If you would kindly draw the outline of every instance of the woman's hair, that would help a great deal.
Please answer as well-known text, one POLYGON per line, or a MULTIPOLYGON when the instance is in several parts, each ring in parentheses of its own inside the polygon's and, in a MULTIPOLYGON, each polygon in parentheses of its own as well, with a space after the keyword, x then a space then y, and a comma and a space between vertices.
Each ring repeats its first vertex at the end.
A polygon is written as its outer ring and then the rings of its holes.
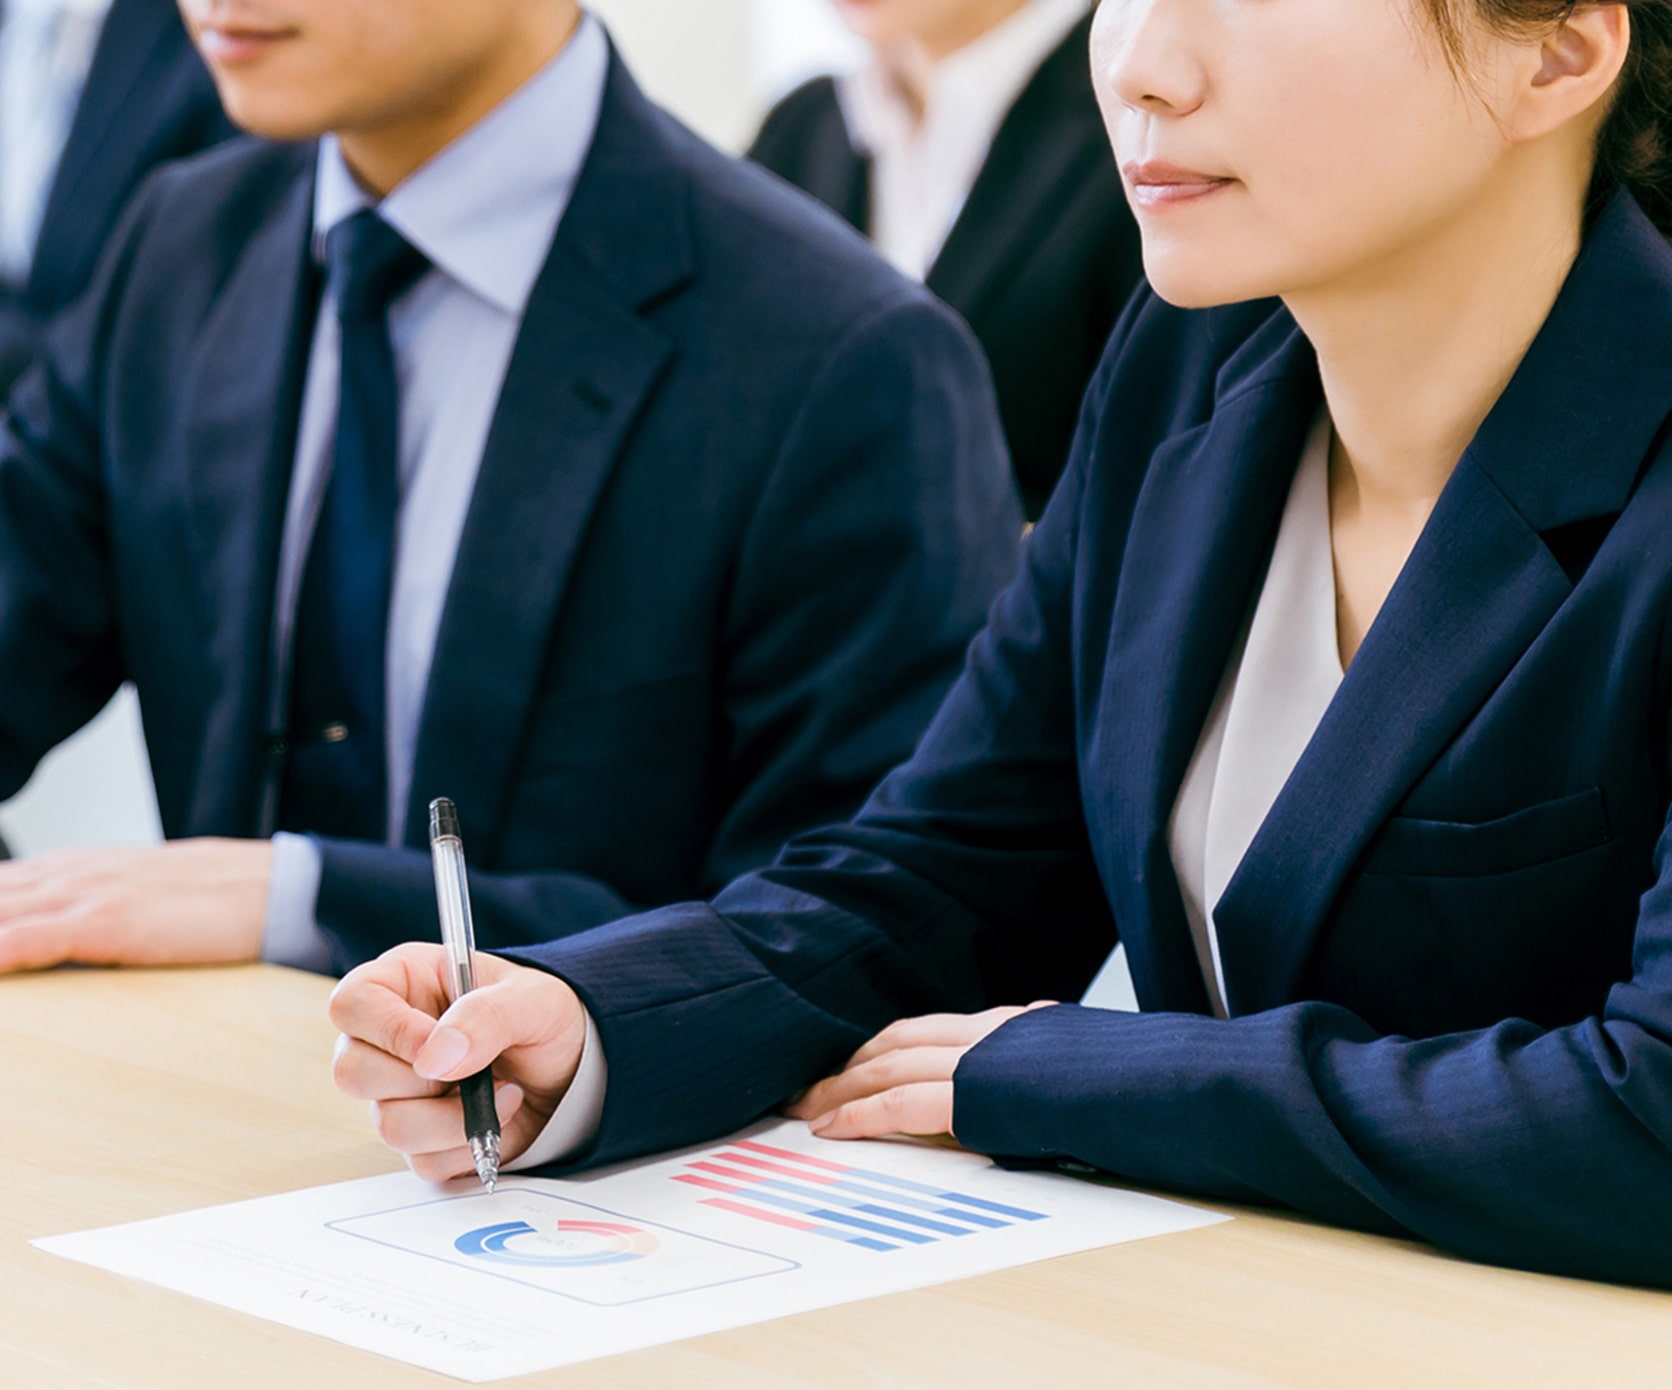
MULTIPOLYGON (((1596 165, 1591 188, 1593 208, 1617 184, 1629 188, 1659 228, 1672 237, 1672 0, 1616 0, 1628 9, 1631 27, 1630 48, 1615 90, 1612 105, 1599 134, 1596 165)), ((1582 0, 1424 0, 1451 59, 1457 64, 1466 62, 1466 42, 1458 14, 1463 5, 1473 5, 1478 16, 1495 31, 1519 34, 1548 32, 1581 6, 1582 0)))

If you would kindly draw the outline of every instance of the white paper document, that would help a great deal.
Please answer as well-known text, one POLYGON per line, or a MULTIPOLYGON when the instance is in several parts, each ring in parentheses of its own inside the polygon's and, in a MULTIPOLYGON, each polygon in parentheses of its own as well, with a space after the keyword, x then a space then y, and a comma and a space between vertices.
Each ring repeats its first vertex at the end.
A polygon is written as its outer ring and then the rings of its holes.
POLYGON ((840 1143, 813 1138, 802 1123, 762 1125, 726 1143, 563 1180, 510 1177, 490 1196, 472 1179, 438 1189, 403 1172, 34 1242, 44 1250, 474 1383, 521 1374, 1116 1243, 1192 1229, 1227 1217, 1053 1173, 1007 1173, 979 1155, 907 1142, 840 1143))

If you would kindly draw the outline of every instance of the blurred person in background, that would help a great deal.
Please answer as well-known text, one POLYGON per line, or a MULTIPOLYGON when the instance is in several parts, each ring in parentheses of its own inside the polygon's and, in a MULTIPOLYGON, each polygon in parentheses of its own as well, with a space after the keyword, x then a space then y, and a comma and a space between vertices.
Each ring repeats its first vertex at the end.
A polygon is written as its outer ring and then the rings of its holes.
POLYGON ((1142 274, 1140 241, 1101 124, 1088 64, 1091 17, 1086 0, 832 0, 839 15, 871 48, 870 62, 855 72, 815 80, 790 94, 768 116, 750 156, 832 208, 872 240, 893 264, 925 284, 970 322, 991 363, 1018 484, 1029 519, 1037 517, 1068 457, 1081 399, 1119 310, 1142 274))
POLYGON ((151 168, 166 160, 201 151, 233 134, 207 71, 189 39, 173 0, 0 0, 0 396, 4 394, 34 355, 45 321, 84 289, 126 199, 151 168))

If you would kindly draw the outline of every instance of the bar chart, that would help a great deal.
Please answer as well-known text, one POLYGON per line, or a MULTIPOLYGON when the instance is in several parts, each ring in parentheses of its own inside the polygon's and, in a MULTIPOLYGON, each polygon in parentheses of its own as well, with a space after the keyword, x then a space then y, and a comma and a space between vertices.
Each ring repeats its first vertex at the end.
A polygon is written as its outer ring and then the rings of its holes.
POLYGON ((698 1199, 705 1206, 875 1252, 890 1252, 1048 1219, 1048 1215, 864 1168, 799 1153, 750 1140, 743 1140, 688 1163, 672 1180, 714 1194, 698 1199))

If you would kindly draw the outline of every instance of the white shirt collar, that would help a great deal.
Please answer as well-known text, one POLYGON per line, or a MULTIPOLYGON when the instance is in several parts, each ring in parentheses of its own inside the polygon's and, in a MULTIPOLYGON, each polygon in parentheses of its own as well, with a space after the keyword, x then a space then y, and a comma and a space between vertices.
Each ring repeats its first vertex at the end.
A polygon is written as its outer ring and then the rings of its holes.
POLYGON ((891 75, 875 60, 837 78, 838 97, 856 147, 873 154, 910 141, 916 131, 957 124, 989 146, 1004 118, 1043 63, 1087 14, 1087 0, 1030 0, 1029 4, 982 37, 941 61, 933 70, 922 121, 917 123, 891 75))
POLYGON ((375 204, 386 221, 429 258, 433 265, 475 294, 519 318, 524 311, 592 145, 600 115, 611 53, 601 25, 588 14, 564 48, 548 65, 469 130, 419 168, 378 204, 353 176, 333 135, 321 140, 314 205, 314 252, 322 262, 326 233, 354 213, 375 204))

